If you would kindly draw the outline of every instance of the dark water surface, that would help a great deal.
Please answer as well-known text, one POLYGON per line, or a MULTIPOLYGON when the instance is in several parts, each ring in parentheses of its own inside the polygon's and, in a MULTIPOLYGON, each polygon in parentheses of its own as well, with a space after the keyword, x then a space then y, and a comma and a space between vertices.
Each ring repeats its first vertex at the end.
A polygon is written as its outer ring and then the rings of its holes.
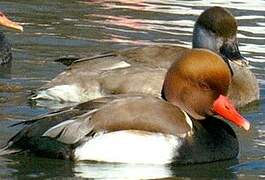
POLYGON ((49 0, 0 0, 0 10, 5 12, 9 17, 24 24, 24 33, 19 33, 2 29, 13 44, 14 60, 13 65, 10 71, 0 69, 0 83, 4 83, 18 86, 17 90, 13 92, 0 92, 0 144, 2 144, 20 128, 8 128, 9 125, 15 122, 29 119, 37 115, 47 113, 49 110, 43 108, 33 107, 29 104, 26 98, 30 92, 54 77, 66 67, 52 61, 56 57, 70 54, 84 56, 129 47, 161 43, 182 45, 191 47, 191 36, 194 22, 200 13, 209 6, 217 5, 229 8, 239 21, 239 32, 240 50, 250 61, 251 68, 258 78, 261 89, 261 101, 242 110, 242 112, 252 125, 251 132, 245 132, 235 129, 240 140, 241 152, 237 160, 189 166, 167 167, 163 166, 143 165, 107 164, 97 163, 82 163, 74 164, 68 161, 54 160, 28 156, 16 156, 0 157, 0 178, 44 178, 67 177, 106 178, 129 178, 134 179, 138 178, 189 177, 196 179, 197 177, 210 178, 229 178, 248 179, 265 178, 265 93, 264 89, 265 85, 265 0, 236 0, 230 1, 216 0, 212 1, 200 0, 181 1, 175 0, 115 0, 111 1, 97 0, 81 0, 77 1, 49 0))

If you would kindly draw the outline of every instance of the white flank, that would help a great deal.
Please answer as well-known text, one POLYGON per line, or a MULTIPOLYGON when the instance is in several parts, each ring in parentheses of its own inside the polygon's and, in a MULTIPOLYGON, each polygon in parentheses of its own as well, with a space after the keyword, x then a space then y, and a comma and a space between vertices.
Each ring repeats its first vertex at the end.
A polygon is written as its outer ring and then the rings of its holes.
POLYGON ((119 62, 113 65, 102 69, 103 70, 110 70, 122 68, 130 67, 131 65, 128 63, 124 61, 120 61, 122 62, 119 62))
POLYGON ((38 94, 34 97, 31 99, 42 99, 53 100, 71 102, 83 102, 88 100, 93 99, 100 97, 102 97, 99 87, 94 88, 96 89, 91 89, 91 90, 88 95, 86 95, 83 89, 75 85, 57 85, 59 86, 55 86, 46 90, 42 90, 38 92, 38 94))
POLYGON ((78 161, 83 160, 87 160, 107 162, 127 163, 148 164, 167 164, 172 162, 172 157, 178 156, 177 149, 181 146, 182 142, 180 138, 176 136, 171 135, 167 135, 159 133, 153 133, 144 131, 128 130, 123 130, 99 135, 90 140, 77 148, 74 153, 75 159, 78 161))

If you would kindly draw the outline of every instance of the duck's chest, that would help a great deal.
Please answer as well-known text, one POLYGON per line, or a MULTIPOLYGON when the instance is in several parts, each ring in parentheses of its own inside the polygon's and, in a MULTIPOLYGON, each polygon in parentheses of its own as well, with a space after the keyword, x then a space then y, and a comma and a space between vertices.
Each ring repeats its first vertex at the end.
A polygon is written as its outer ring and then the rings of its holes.
POLYGON ((224 122, 220 120, 214 118, 197 123, 195 120, 194 124, 193 135, 188 137, 183 141, 182 146, 178 150, 179 156, 175 156, 174 162, 178 164, 200 163, 217 161, 236 158, 239 152, 239 146, 238 141, 234 132, 230 126, 224 122))

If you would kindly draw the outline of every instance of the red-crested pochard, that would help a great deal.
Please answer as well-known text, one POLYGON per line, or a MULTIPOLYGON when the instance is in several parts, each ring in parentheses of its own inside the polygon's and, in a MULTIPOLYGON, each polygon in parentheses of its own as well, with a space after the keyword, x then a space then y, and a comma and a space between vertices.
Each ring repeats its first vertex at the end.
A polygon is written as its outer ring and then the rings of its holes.
POLYGON ((239 151, 238 141, 232 128, 224 120, 228 121, 246 130, 250 128, 250 123, 237 112, 226 96, 231 80, 231 72, 228 66, 219 55, 204 49, 193 49, 185 52, 169 69, 166 75, 163 87, 164 100, 150 95, 138 94, 115 95, 101 98, 82 103, 78 105, 55 112, 33 120, 20 123, 26 126, 8 141, 7 145, 1 150, 1 154, 23 151, 27 151, 42 156, 54 158, 70 159, 76 161, 84 160, 123 163, 178 164, 201 163, 236 158, 239 151), (219 116, 224 117, 222 121, 219 116))
MULTIPOLYGON (((0 65, 5 64, 11 62, 12 59, 11 46, 7 39, 6 38, 3 32, 0 31, 0 65)), ((0 26, 6 27, 11 29, 15 29, 21 31, 23 31, 23 27, 15 22, 14 22, 10 20, 1 12, 0 13, 0 26)))
MULTIPOLYGON (((112 94, 137 93, 152 94, 160 98, 163 81, 167 70, 174 61, 178 57, 188 49, 180 46, 160 45, 162 46, 151 46, 141 47, 118 51, 89 58, 86 58, 75 61, 69 68, 39 89, 31 98, 34 100, 52 100, 62 102, 82 102, 112 94)), ((237 107, 243 106, 255 100, 259 99, 259 89, 257 81, 253 73, 249 70, 247 65, 238 48, 238 41, 236 36, 237 30, 237 24, 236 20, 228 10, 221 7, 211 7, 203 12, 196 21, 193 33, 193 48, 205 48, 217 53, 223 57, 224 61, 228 63, 233 73, 232 82, 228 92, 228 96, 237 107)))

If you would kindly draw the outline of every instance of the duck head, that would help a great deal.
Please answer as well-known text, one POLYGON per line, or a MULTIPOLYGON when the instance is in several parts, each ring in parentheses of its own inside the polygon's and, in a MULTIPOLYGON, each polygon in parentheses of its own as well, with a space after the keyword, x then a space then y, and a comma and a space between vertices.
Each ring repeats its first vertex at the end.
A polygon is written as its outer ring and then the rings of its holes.
POLYGON ((21 31, 23 31, 23 27, 15 22, 12 21, 7 18, 4 14, 5 13, 0 12, 0 25, 5 27, 15 29, 21 31))
POLYGON ((233 15, 227 10, 221 7, 211 7, 203 12, 198 18, 195 24, 193 34, 193 48, 204 48, 209 49, 217 53, 223 57, 225 61, 229 60, 233 61, 234 60, 241 60, 242 63, 247 63, 246 59, 242 56, 239 50, 238 45, 238 41, 236 36, 237 32, 237 22, 233 15))
POLYGON ((217 114, 232 122, 238 126, 248 130, 250 126, 249 122, 240 115, 226 96, 231 80, 231 73, 228 66, 219 55, 216 54, 209 50, 203 49, 196 49, 196 48, 187 51, 170 67, 166 75, 163 87, 163 94, 165 99, 188 113, 192 117, 197 120, 202 120, 209 116, 217 114))

